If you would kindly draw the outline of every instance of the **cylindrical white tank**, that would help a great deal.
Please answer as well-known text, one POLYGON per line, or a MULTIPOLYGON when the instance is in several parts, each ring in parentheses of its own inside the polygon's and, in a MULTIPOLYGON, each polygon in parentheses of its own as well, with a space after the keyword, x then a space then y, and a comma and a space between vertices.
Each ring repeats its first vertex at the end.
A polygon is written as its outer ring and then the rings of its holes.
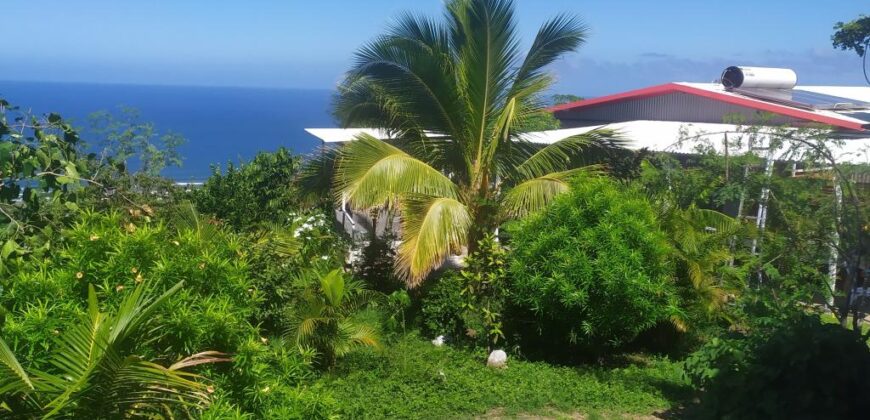
POLYGON ((731 66, 724 70, 721 77, 721 83, 727 88, 759 88, 782 89, 793 89, 797 82, 797 75, 793 70, 782 68, 751 67, 739 66, 731 66))

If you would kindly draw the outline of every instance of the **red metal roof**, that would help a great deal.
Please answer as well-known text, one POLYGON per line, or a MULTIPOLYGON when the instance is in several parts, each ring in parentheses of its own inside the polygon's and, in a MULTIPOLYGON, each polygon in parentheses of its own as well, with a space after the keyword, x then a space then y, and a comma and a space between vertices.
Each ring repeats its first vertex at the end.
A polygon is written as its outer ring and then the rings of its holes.
POLYGON ((552 112, 557 112, 571 110, 581 110, 588 107, 622 101, 675 93, 685 93, 744 107, 823 124, 845 129, 860 131, 864 131, 862 124, 814 112, 773 103, 711 90, 703 89, 677 83, 668 83, 660 85, 639 89, 601 97, 583 100, 555 106, 548 109, 552 112))

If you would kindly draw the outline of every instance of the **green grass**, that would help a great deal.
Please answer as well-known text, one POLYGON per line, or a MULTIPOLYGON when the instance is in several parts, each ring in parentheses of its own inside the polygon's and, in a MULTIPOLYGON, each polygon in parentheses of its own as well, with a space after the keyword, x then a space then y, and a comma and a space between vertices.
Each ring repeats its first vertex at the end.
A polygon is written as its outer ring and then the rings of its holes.
MULTIPOLYGON (((821 319, 823 323, 838 324, 840 323, 833 314, 827 313, 821 315, 821 319)), ((862 334, 867 334, 868 331, 870 331, 870 323, 864 322, 861 326, 862 334)), ((847 328, 852 331, 852 317, 848 317, 847 328)), ((868 343, 870 343, 870 338, 868 338, 868 343)))
POLYGON ((650 414, 676 407, 688 398, 690 391, 681 376, 681 368, 677 363, 662 359, 624 359, 618 367, 560 367, 547 364, 509 359, 507 369, 496 370, 485 367, 482 355, 446 347, 439 348, 412 334, 382 349, 357 353, 342 361, 336 371, 321 378, 319 382, 335 396, 345 416, 352 418, 467 418, 494 412, 506 416, 522 413, 575 413, 612 416, 650 414))

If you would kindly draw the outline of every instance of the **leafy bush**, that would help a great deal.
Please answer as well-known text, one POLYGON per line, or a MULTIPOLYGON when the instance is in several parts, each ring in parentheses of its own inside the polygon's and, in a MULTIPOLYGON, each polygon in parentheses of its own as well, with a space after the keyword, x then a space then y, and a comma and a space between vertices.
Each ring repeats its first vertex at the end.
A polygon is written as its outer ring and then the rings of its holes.
POLYGON ((458 342, 464 341, 483 346, 494 346, 502 342, 505 337, 502 328, 502 314, 505 303, 506 252, 492 235, 486 235, 478 244, 477 249, 464 259, 465 267, 459 271, 446 273, 424 297, 421 308, 425 331, 434 336, 445 335, 458 342))
POLYGON ((155 354, 176 356, 208 349, 231 352, 246 338, 256 334, 256 329, 249 323, 259 299, 259 294, 249 279, 245 251, 236 236, 219 231, 185 227, 175 229, 163 223, 125 216, 116 211, 107 213, 83 212, 79 220, 63 231, 64 245, 47 262, 35 261, 23 266, 7 279, 0 303, 10 311, 3 329, 4 336, 16 352, 31 348, 50 349, 59 323, 68 322, 83 312, 88 285, 93 285, 102 302, 109 306, 116 306, 138 284, 148 280, 162 288, 182 280, 186 282, 186 288, 173 296, 155 316, 161 320, 162 334, 148 346, 155 354))
POLYGON ((211 176, 200 189, 195 191, 193 197, 197 208, 201 211, 215 216, 234 228, 244 230, 265 222, 286 222, 290 212, 299 211, 302 196, 294 181, 301 165, 301 159, 283 147, 272 153, 260 153, 250 162, 236 166, 230 162, 224 174, 218 165, 213 167, 211 176))
POLYGON ((96 156, 79 153, 81 139, 75 129, 57 114, 50 114, 40 117, 21 111, 0 97, 0 277, 11 271, 28 257, 40 258, 48 252, 57 233, 64 223, 75 217, 78 208, 77 201, 82 196, 87 185, 83 180, 97 164, 96 156))
POLYGON ((427 336, 432 337, 443 335, 450 341, 464 341, 466 336, 466 326, 463 317, 464 308, 462 291, 464 287, 464 281, 458 274, 450 272, 426 285, 425 293, 422 299, 420 311, 423 331, 427 336))
POLYGON ((62 416, 71 418, 122 417, 135 416, 174 417, 173 412, 205 406, 209 401, 206 385, 200 377, 183 370, 197 365, 225 361, 221 354, 213 352, 198 353, 167 367, 146 360, 134 354, 138 342, 152 338, 157 332, 152 314, 182 286, 181 282, 161 293, 149 282, 138 286, 124 297, 117 309, 109 313, 100 311, 93 285, 88 286, 88 312, 66 328, 56 342, 56 347, 51 353, 52 366, 47 370, 28 374, 4 341, 0 338, 0 411, 16 417, 27 418, 62 416))
POLYGON ((617 184, 605 178, 585 178, 573 181, 571 191, 560 196, 546 209, 511 227, 513 253, 510 268, 510 298, 514 306, 512 324, 522 333, 526 353, 546 353, 552 357, 569 348, 596 352, 619 346, 660 321, 667 320, 678 311, 671 277, 673 272, 668 262, 669 247, 663 234, 657 225, 650 205, 638 191, 617 184))
POLYGON ((287 305, 293 302, 301 291, 300 286, 291 280, 310 270, 325 270, 329 267, 339 266, 344 260, 345 242, 331 228, 326 215, 316 210, 300 214, 289 213, 290 220, 285 223, 268 224, 245 234, 242 240, 250 245, 249 258, 251 278, 263 301, 258 305, 256 318, 262 329, 270 333, 277 334, 283 333, 284 327, 280 324, 287 305))
POLYGON ((698 388, 703 390, 700 409, 705 417, 715 418, 767 419, 776 418, 864 418, 870 410, 870 402, 859 393, 870 385, 870 350, 860 336, 837 325, 822 324, 816 316, 803 316, 782 324, 772 332, 756 332, 747 337, 711 341, 686 360, 686 375, 698 388))

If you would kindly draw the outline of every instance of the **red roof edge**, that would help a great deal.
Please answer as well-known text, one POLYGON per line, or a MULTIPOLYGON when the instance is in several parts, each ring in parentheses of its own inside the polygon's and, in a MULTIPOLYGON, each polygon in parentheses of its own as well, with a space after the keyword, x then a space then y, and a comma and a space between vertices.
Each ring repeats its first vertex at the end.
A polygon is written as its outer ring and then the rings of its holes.
POLYGON ((698 88, 675 83, 668 83, 654 86, 591 99, 577 101, 551 107, 547 110, 554 113, 569 110, 575 110, 596 105, 633 99, 637 99, 680 92, 749 108, 837 127, 857 131, 864 131, 862 124, 787 106, 698 88))

